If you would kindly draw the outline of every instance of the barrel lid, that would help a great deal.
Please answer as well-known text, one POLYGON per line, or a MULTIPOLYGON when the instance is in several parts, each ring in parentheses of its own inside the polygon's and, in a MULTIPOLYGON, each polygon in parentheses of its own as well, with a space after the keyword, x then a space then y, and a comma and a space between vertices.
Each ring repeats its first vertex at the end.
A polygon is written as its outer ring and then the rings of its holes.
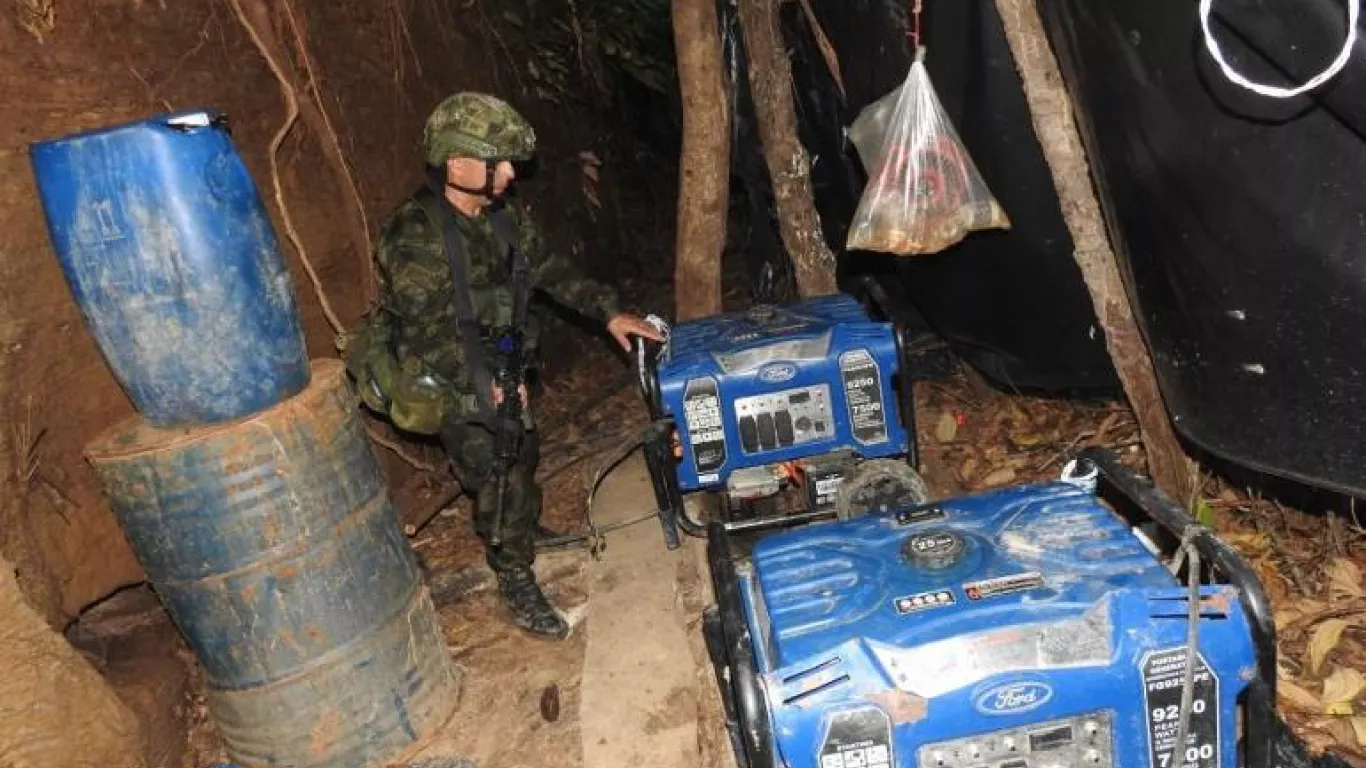
POLYGON ((208 109, 190 109, 165 113, 117 124, 97 127, 52 138, 35 141, 29 144, 31 151, 41 151, 45 148, 77 140, 94 138, 148 126, 164 127, 185 131, 224 124, 225 118, 220 112, 208 109))
POLYGON ((85 455, 90 462, 97 464, 129 459, 137 456, 176 448, 202 441, 249 424, 267 424, 288 419, 292 413, 313 411, 331 393, 348 386, 344 366, 341 361, 330 358, 310 360, 311 380, 303 392, 270 408, 235 421, 184 428, 160 428, 153 426, 137 413, 104 430, 86 446, 85 455))

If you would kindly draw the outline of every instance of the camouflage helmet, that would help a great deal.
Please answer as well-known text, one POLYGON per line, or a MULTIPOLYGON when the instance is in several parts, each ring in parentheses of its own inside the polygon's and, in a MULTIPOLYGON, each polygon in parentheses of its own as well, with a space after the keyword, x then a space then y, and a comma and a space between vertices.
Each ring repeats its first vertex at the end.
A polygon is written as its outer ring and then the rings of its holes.
POLYGON ((424 135, 424 155, 428 165, 441 166, 451 156, 522 161, 530 159, 535 149, 535 134, 530 124, 506 102, 484 93, 463 92, 449 97, 436 107, 426 123, 424 135))

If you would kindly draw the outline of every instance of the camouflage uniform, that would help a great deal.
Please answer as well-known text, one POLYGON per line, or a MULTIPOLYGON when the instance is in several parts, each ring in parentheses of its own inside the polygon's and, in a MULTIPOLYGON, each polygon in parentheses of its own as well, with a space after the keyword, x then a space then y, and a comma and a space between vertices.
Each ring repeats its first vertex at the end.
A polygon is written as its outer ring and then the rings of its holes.
MULTIPOLYGON (((494 447, 492 431, 469 420, 491 406, 489 393, 476 390, 456 320, 455 290, 468 290, 478 323, 487 331, 484 346, 489 353, 497 330, 511 324, 514 298, 509 281, 509 255, 495 237, 487 214, 474 219, 455 213, 455 221, 467 255, 469 286, 454 286, 440 223, 428 221, 426 210, 415 198, 403 204, 382 230, 376 249, 381 269, 381 302, 393 329, 394 352, 404 369, 419 369, 435 377, 444 389, 442 440, 464 487, 477 494, 476 530, 486 539, 493 510, 493 489, 488 477, 494 447)), ((513 205, 521 249, 529 260, 531 284, 558 302, 604 324, 618 310, 614 291, 585 277, 569 258, 548 252, 527 209, 513 205)), ((539 451, 534 431, 524 441, 523 457, 509 477, 510 502, 505 512, 503 545, 488 555, 495 569, 531 564, 534 554, 533 539, 541 504, 541 492, 533 478, 539 451)), ((533 322, 526 330, 528 351, 534 350, 539 333, 533 322)))

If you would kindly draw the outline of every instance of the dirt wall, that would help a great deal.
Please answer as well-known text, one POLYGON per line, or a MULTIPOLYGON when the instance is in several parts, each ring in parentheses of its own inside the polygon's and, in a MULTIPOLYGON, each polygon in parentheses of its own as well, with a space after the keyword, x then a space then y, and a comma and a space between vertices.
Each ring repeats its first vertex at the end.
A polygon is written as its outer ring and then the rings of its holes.
MULTIPOLYGON (((271 198, 267 147, 284 114, 279 88, 227 3, 219 0, 16 0, 0 17, 0 82, 4 83, 0 109, 0 358, 0 464, 6 484, 0 518, 0 550, 13 561, 26 596, 55 625, 119 586, 141 580, 141 573, 81 456, 84 445, 102 429, 131 413, 131 406, 116 384, 82 322, 48 240, 26 152, 27 142, 143 117, 171 109, 206 107, 228 114, 236 143, 281 227, 271 198)), ((424 114, 446 93, 465 88, 494 89, 497 85, 490 45, 479 33, 480 7, 423 2, 348 3, 294 0, 293 9, 302 20, 323 98, 355 173, 372 235, 388 212, 420 179, 419 145, 424 114)), ((280 150, 280 166, 294 220, 336 310, 345 323, 353 322, 364 309, 362 258, 351 245, 344 222, 355 207, 324 161, 319 140, 299 124, 280 150)), ((288 250, 312 356, 333 355, 333 338, 293 249, 288 250)))
POLYGON ((38 768, 45 765, 72 768, 143 768, 144 735, 136 716, 121 702, 92 666, 65 640, 43 623, 43 618, 29 607, 12 574, 12 564, 0 558, 0 664, 7 674, 0 702, 0 764, 12 768, 38 768), (77 738, 58 738, 58 734, 68 734, 77 738))

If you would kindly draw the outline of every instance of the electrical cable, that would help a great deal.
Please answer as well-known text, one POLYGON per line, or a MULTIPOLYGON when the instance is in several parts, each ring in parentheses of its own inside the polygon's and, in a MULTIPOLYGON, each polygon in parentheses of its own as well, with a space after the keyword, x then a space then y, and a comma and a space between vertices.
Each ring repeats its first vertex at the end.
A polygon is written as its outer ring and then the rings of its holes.
POLYGON ((1189 736, 1194 694, 1195 672, 1198 656, 1198 638, 1201 609, 1200 580, 1201 563, 1200 554, 1194 543, 1195 538, 1207 531, 1204 525, 1189 525, 1183 533, 1179 551, 1173 565, 1173 571, 1179 571, 1184 560, 1187 570, 1188 604, 1188 621, 1186 647, 1186 660, 1183 677, 1176 739, 1174 743, 1172 759, 1167 768, 1183 768, 1189 762, 1185 759, 1187 752, 1185 742, 1189 736))
POLYGON ((587 531, 541 540, 536 543, 537 549, 552 549, 586 541, 595 559, 605 545, 602 539, 602 534, 610 531, 618 530, 659 516, 658 510, 628 521, 616 523, 600 528, 596 525, 593 515, 593 507, 598 489, 608 473, 614 469, 633 453, 643 446, 646 434, 651 427, 647 427, 635 438, 625 443, 606 461, 599 465, 590 486, 584 513, 587 531))

